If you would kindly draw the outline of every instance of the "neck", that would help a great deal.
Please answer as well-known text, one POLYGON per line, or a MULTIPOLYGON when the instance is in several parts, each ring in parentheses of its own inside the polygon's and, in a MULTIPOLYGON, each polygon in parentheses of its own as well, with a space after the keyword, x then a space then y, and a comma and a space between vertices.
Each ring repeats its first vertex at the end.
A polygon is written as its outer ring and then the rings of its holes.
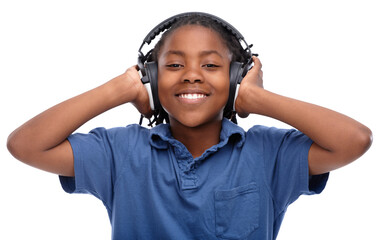
POLYGON ((214 122, 209 124, 205 124, 200 126, 194 127, 188 127, 181 124, 176 121, 170 121, 171 130, 173 137, 185 145, 188 150, 194 158, 201 156, 206 150, 214 145, 218 144, 220 140, 220 133, 222 125, 222 120, 214 122))

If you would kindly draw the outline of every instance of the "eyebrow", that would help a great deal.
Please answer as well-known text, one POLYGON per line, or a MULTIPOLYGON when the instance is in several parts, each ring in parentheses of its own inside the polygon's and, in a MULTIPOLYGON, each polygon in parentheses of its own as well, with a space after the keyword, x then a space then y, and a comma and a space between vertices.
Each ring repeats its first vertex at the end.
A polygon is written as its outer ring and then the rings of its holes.
POLYGON ((178 55, 184 57, 185 55, 185 53, 181 51, 174 50, 170 50, 166 52, 165 52, 164 56, 173 55, 178 55))
MULTIPOLYGON (((219 56, 220 58, 224 58, 223 57, 218 51, 214 50, 204 50, 206 51, 201 51, 199 55, 203 57, 204 56, 215 54, 219 56)), ((178 55, 182 57, 186 56, 184 55, 186 54, 182 51, 174 50, 170 50, 168 51, 163 55, 166 56, 174 54, 172 55, 178 55)))
POLYGON ((223 57, 218 51, 214 50, 205 50, 207 51, 203 51, 199 54, 202 56, 210 55, 215 54, 219 56, 220 58, 224 58, 223 57))

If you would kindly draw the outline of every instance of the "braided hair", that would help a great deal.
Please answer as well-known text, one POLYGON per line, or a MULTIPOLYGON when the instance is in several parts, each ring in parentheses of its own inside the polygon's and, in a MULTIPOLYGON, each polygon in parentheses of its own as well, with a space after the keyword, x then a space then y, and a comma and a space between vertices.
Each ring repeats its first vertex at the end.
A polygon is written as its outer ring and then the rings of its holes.
MULTIPOLYGON (((245 63, 250 56, 248 56, 248 52, 243 49, 240 42, 237 39, 227 28, 223 26, 218 22, 209 17, 196 14, 183 17, 178 20, 166 31, 162 35, 160 39, 156 44, 147 60, 148 61, 158 61, 158 57, 161 49, 164 43, 169 36, 177 29, 183 26, 190 25, 196 25, 205 27, 213 30, 220 35, 225 45, 228 49, 232 55, 232 61, 245 63)), ((158 125, 164 122, 169 123, 169 117, 166 111, 162 107, 153 113, 153 120, 149 119, 149 126, 158 125)), ((237 123, 236 117, 236 113, 233 111, 224 109, 223 116, 231 120, 232 122, 237 123)), ((142 121, 143 117, 141 117, 140 124, 142 121)))

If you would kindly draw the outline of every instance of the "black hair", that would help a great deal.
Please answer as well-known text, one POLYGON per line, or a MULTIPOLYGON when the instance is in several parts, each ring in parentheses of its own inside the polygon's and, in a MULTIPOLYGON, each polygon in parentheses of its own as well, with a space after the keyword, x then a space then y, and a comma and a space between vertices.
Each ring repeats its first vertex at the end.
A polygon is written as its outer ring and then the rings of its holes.
MULTIPOLYGON (((153 61, 158 62, 158 56, 160 53, 161 48, 168 37, 175 30, 183 26, 190 25, 196 25, 205 27, 213 30, 218 33, 226 46, 232 55, 232 61, 246 63, 248 58, 252 56, 248 56, 248 52, 243 49, 240 42, 237 39, 227 28, 220 23, 213 19, 209 17, 201 15, 195 14, 178 19, 167 31, 165 31, 162 35, 160 39, 156 44, 147 60, 149 62, 153 61)), ((169 123, 169 118, 167 113, 161 106, 160 109, 156 110, 153 115, 153 120, 148 120, 150 121, 149 126, 152 126, 153 124, 158 125, 164 122, 169 123)), ((237 123, 236 117, 236 113, 233 111, 224 109, 223 116, 231 120, 232 122, 237 123)))

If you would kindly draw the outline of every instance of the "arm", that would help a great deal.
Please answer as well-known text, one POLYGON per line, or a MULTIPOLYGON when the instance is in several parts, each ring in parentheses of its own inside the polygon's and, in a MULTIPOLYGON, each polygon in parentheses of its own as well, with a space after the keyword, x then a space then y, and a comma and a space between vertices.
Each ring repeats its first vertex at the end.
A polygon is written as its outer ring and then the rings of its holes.
POLYGON ((65 101, 47 110, 33 118, 18 128, 8 136, 7 146, 12 155, 16 158, 25 163, 40 169, 66 176, 74 176, 74 163, 72 149, 66 138, 71 134, 79 127, 86 122, 96 116, 112 108, 127 102, 133 103, 141 113, 149 115, 150 111, 148 100, 148 95, 140 80, 138 73, 135 67, 131 67, 123 74, 94 89, 65 101))
POLYGON ((242 82, 236 102, 236 108, 239 115, 244 117, 251 113, 259 114, 277 119, 290 125, 301 131, 313 140, 313 144, 310 149, 308 158, 310 175, 322 174, 341 167, 355 160, 365 153, 370 146, 372 141, 372 133, 367 127, 356 121, 344 115, 322 107, 290 98, 278 95, 269 91, 264 90, 262 86, 262 76, 261 63, 258 58, 254 58, 255 65, 246 76, 242 82))

